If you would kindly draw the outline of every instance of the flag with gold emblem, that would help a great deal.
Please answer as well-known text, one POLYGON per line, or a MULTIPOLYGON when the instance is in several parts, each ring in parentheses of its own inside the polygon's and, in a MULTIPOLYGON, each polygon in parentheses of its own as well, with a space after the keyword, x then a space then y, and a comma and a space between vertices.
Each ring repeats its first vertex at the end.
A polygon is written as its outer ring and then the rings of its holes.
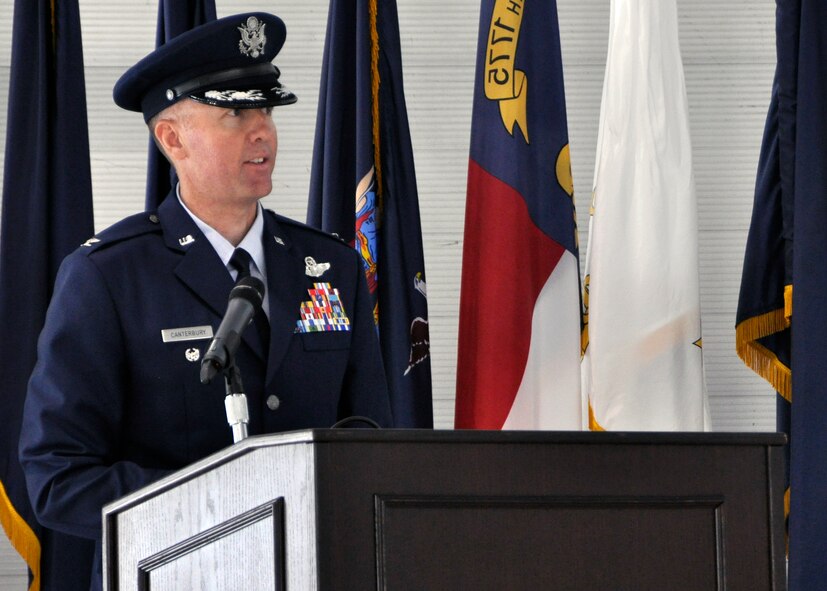
POLYGON ((403 85, 401 50, 396 0, 330 0, 308 203, 307 224, 335 234, 358 251, 372 300, 395 428, 433 428, 433 415, 427 291, 416 179, 403 85))
POLYGON ((697 217, 686 91, 680 52, 676 0, 611 0, 609 43, 600 118, 583 296, 587 311, 587 330, 582 368, 584 394, 589 404, 589 422, 591 430, 705 430, 709 423, 703 371, 697 244, 697 217))
POLYGON ((479 429, 581 429, 583 425, 579 371, 581 319, 578 250, 556 2, 531 3, 520 0, 483 0, 481 9, 468 176, 460 306, 455 427, 479 429))

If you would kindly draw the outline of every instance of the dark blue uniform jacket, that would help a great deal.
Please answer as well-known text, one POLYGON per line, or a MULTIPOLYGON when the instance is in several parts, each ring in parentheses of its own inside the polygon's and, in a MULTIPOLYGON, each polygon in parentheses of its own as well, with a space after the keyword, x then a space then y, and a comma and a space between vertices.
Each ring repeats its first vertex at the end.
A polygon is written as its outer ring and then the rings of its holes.
MULTIPOLYGON (((164 201, 156 214, 142 213, 123 220, 66 258, 62 265, 39 344, 38 361, 29 385, 23 420, 20 453, 33 506, 43 525, 82 537, 100 539, 102 505, 233 443, 224 408, 225 386, 220 375, 207 387, 199 382, 200 362, 192 359, 205 353, 210 339, 163 342, 161 330, 209 326, 216 331, 226 309, 233 280, 218 255, 173 195, 164 201)), ((355 251, 333 237, 265 210, 264 243, 268 281, 271 333, 268 363, 254 325, 247 327, 237 357, 249 403, 251 435, 297 429, 327 427, 349 415, 365 415, 388 427, 391 421, 386 386, 366 283, 355 251), (351 331, 296 333, 302 303, 311 300, 309 290, 322 281, 339 292, 351 331), (320 278, 307 276, 305 258, 331 266, 320 278)))

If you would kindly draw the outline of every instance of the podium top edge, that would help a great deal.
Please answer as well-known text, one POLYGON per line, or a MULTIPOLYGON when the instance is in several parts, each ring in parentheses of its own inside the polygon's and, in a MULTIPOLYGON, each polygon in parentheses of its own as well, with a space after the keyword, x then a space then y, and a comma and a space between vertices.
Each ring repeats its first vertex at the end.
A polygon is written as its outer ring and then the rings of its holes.
POLYGON ((765 432, 592 432, 586 431, 466 430, 398 429, 309 429, 274 434, 253 436, 227 449, 246 449, 293 443, 358 442, 383 443, 454 443, 529 444, 548 443, 597 444, 622 443, 642 445, 783 445, 788 441, 785 433, 765 432))
POLYGON ((310 429, 265 435, 252 436, 204 458, 145 487, 108 504, 103 509, 103 514, 117 513, 135 504, 151 490, 156 493, 172 488, 220 465, 257 450, 273 446, 311 444, 315 445, 368 443, 373 444, 438 444, 442 443, 488 445, 531 445, 554 444, 590 445, 679 446, 685 445, 781 447, 788 441, 784 433, 760 432, 618 432, 442 430, 418 429, 310 429))

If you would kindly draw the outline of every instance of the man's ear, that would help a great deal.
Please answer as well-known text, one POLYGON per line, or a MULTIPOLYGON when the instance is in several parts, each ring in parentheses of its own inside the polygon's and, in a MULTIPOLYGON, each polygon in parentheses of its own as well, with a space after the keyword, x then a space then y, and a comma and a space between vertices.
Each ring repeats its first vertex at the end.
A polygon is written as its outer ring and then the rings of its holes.
POLYGON ((186 156, 186 150, 182 140, 180 123, 177 120, 161 118, 156 122, 153 132, 157 142, 162 151, 173 161, 180 160, 186 156))

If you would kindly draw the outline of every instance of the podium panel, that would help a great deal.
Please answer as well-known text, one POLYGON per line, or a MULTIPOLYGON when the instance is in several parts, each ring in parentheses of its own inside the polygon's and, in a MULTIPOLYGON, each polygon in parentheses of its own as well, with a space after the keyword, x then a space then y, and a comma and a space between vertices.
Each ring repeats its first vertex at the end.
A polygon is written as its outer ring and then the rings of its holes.
POLYGON ((283 498, 242 514, 204 532, 138 562, 138 587, 140 591, 186 589, 220 589, 273 590, 280 591, 284 589, 284 574, 283 553, 284 539, 283 516, 283 498))
POLYGON ((186 589, 303 590, 521 590, 525 589, 590 590, 784 591, 783 434, 747 434, 511 432, 384 430, 313 430, 250 438, 104 508, 104 585, 109 591, 186 589))
POLYGON ((680 589, 684 591, 706 591, 723 588, 722 498, 517 498, 405 498, 378 499, 379 577, 386 589, 680 589), (657 549, 661 557, 655 562, 647 549, 657 549))

